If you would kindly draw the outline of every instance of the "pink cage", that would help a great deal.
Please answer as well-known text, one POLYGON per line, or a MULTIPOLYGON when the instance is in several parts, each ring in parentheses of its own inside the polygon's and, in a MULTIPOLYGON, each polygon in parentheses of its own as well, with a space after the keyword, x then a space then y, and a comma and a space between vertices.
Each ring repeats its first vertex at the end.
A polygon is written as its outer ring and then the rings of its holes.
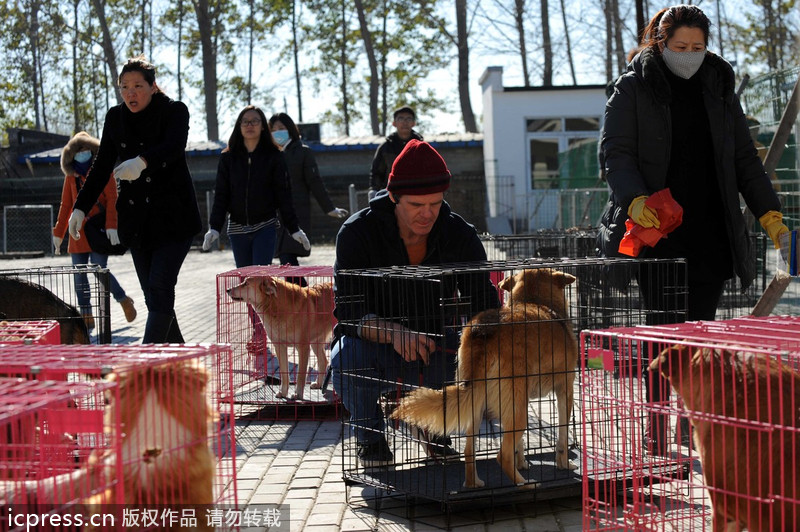
MULTIPOLYGON (((121 446, 122 482, 119 486, 125 509, 170 509, 194 520, 200 530, 214 528, 207 525, 214 507, 228 510, 237 508, 235 436, 231 375, 231 351, 228 346, 206 345, 95 345, 29 346, 24 348, 0 345, 0 358, 5 372, 39 380, 65 380, 71 383, 97 382, 102 378, 119 384, 119 401, 106 405, 106 416, 118 416, 122 427, 121 446)), ((166 528, 162 523, 152 523, 159 529, 166 528)))
POLYGON ((582 332, 582 458, 585 470, 583 481, 585 530, 668 530, 673 531, 724 530, 726 525, 761 531, 800 530, 800 316, 750 317, 721 321, 609 329, 582 332))
MULTIPOLYGON (((121 428, 119 417, 104 415, 105 403, 119 401, 117 382, 90 382, 68 383, 3 377, 0 381, 0 504, 3 508, 0 524, 1 530, 58 530, 77 520, 87 520, 95 507, 117 507, 123 501, 118 479, 123 478, 120 445, 121 428)), ((108 517, 103 527, 102 520, 95 521, 99 530, 114 530, 108 517)))
POLYGON ((340 416, 340 403, 327 379, 330 341, 335 323, 332 267, 328 266, 251 266, 217 274, 217 342, 232 345, 235 401, 260 419, 325 419, 340 416))
POLYGON ((0 322, 0 343, 7 344, 22 344, 26 345, 35 344, 52 345, 61 343, 60 325, 56 320, 10 321, 4 320, 0 322))

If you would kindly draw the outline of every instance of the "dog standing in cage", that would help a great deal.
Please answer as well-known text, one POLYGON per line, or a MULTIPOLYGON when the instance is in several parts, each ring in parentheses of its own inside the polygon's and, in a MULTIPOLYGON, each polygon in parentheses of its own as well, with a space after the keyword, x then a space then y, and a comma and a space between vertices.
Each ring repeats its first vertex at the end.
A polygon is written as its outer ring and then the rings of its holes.
POLYGON ((478 477, 474 449, 474 440, 485 414, 500 421, 503 432, 497 460, 505 474, 521 487, 534 488, 536 483, 528 483, 518 470, 528 468, 523 447, 523 438, 528 426, 528 400, 555 392, 558 400, 558 437, 556 447, 556 466, 560 469, 574 469, 568 458, 568 422, 573 408, 573 387, 578 357, 578 344, 568 316, 564 288, 577 280, 573 275, 547 268, 524 270, 501 281, 498 286, 511 293, 508 304, 502 308, 484 311, 473 318, 464 328, 458 354, 457 383, 438 390, 419 388, 404 398, 391 416, 440 434, 461 431, 466 433, 465 453, 466 472, 465 487, 482 487, 485 483, 478 477))
POLYGON ((742 525, 751 531, 797 530, 800 523, 800 439, 800 374, 770 354, 741 354, 722 349, 698 348, 680 345, 663 350, 650 364, 650 369, 661 373, 683 399, 694 428, 694 439, 701 460, 704 480, 708 486, 712 509, 712 531, 739 530, 742 525))
POLYGON ((311 384, 311 389, 320 389, 327 371, 328 361, 325 350, 332 334, 335 321, 333 315, 333 283, 323 283, 305 287, 271 276, 246 278, 241 284, 228 289, 229 296, 234 300, 246 302, 255 309, 277 354, 281 387, 275 397, 303 400, 310 352, 314 351, 317 361, 317 380, 311 384), (289 396, 290 376, 288 353, 289 347, 293 347, 298 354, 298 364, 295 393, 289 396))

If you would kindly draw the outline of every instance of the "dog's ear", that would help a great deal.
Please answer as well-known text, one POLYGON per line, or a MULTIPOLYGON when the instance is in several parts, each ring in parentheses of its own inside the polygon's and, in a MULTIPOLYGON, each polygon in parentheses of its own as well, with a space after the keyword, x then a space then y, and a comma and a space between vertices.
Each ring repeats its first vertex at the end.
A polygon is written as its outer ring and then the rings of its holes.
POLYGON ((568 273, 555 270, 553 270, 552 276, 558 288, 562 289, 568 285, 573 283, 576 281, 576 277, 568 273))
POLYGON ((510 292, 513 288, 516 280, 515 275, 511 275, 501 280, 498 284, 498 288, 510 292))
POLYGON ((692 351, 689 346, 681 345, 674 345, 665 349, 656 357, 652 361, 649 366, 650 371, 659 371, 666 378, 672 380, 672 377, 680 377, 682 371, 681 367, 687 367, 692 355, 692 351))

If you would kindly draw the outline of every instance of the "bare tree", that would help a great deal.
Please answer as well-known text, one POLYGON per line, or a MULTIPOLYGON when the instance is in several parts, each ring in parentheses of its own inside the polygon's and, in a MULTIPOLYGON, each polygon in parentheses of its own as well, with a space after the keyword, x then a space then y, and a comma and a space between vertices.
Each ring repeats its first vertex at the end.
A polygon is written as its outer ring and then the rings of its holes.
POLYGON ((349 101, 348 93, 347 58, 347 39, 348 29, 347 25, 346 2, 343 0, 341 2, 341 26, 342 34, 341 57, 340 63, 341 65, 341 89, 343 101, 342 106, 345 135, 349 136, 350 132, 349 101))
POLYGON ((477 132, 477 127, 469 96, 469 49, 468 38, 469 34, 467 22, 467 0, 455 0, 457 34, 456 39, 458 54, 458 90, 462 116, 466 132, 477 132))
POLYGON ((78 9, 80 0, 73 0, 73 8, 74 36, 72 46, 72 78, 73 92, 72 96, 73 102, 73 132, 77 132, 83 129, 80 125, 80 118, 78 98, 79 98, 78 81, 78 59, 77 54, 79 38, 79 34, 78 9))
POLYGON ((543 86, 552 86, 553 68, 553 55, 551 39, 550 37, 549 12, 548 0, 540 0, 541 12, 541 19, 543 46, 544 65, 543 74, 543 86))
MULTIPOLYGON (((118 75, 116 54, 114 48, 105 13, 105 2, 102 0, 92 0, 92 4, 99 24, 102 35, 102 46, 105 62, 109 72, 109 76, 112 83, 116 80, 118 75)), ((117 104, 122 102, 121 96, 118 91, 113 90, 117 104)))
POLYGON ((369 87, 369 106, 372 135, 380 135, 380 125, 378 113, 379 76, 376 57, 371 34, 367 25, 366 17, 363 0, 354 0, 361 34, 367 56, 370 74, 369 87))
POLYGON ((577 80, 572 52, 570 37, 570 31, 566 13, 565 0, 560 0, 560 5, 564 30, 565 41, 567 57, 573 84, 573 85, 577 85, 577 80))
POLYGON ((525 0, 515 0, 514 7, 514 18, 518 36, 520 54, 522 67, 524 86, 529 88, 530 84, 530 75, 528 67, 527 50, 525 35, 524 21, 525 15, 525 0))
POLYGON ((292 48, 294 63, 296 87, 298 107, 298 121, 302 123, 303 121, 303 116, 302 112, 303 108, 302 102, 301 79, 299 64, 299 57, 298 40, 297 36, 298 32, 297 17, 296 8, 297 0, 292 0, 291 24, 292 38, 292 48))
POLYGON ((202 53, 203 91, 204 95, 207 133, 209 140, 219 140, 219 129, 217 113, 217 74, 216 70, 217 58, 216 48, 214 44, 214 35, 212 17, 208 0, 192 0, 198 23, 198 28, 202 53))

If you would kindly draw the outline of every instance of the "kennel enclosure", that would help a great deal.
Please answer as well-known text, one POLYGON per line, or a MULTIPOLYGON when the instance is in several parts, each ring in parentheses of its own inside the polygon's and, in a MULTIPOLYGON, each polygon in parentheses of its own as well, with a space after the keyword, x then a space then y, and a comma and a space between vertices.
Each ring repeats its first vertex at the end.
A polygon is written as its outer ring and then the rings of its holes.
POLYGON ((793 316, 774 316, 761 318, 747 317, 724 321, 616 328, 582 333, 582 461, 587 467, 583 478, 584 530, 617 530, 698 531, 711 529, 712 497, 717 497, 719 509, 761 530, 796 530, 800 519, 800 482, 797 461, 800 457, 800 373, 800 318, 793 316), (651 360, 663 352, 671 354, 662 367, 682 384, 683 397, 670 388, 668 380, 653 377, 642 379, 651 360), (711 446, 704 464, 693 439, 695 423, 703 423, 711 437, 704 441, 711 446), (646 440, 657 426, 666 444, 661 449, 646 440), (786 373, 766 370, 779 363, 786 373), (751 488, 733 488, 738 482, 746 482, 751 488), (648 396, 647 384, 660 392, 648 396))
MULTIPOLYGON (((24 346, 0 344, 0 355, 5 373, 33 381, 60 381, 72 386, 100 385, 113 373, 119 386, 119 402, 98 403, 99 415, 119 416, 123 429, 120 439, 122 472, 131 471, 148 482, 152 489, 122 494, 126 501, 134 500, 140 505, 158 507, 161 501, 175 501, 186 507, 185 493, 171 487, 184 485, 189 471, 170 469, 173 463, 194 452, 207 459, 199 463, 207 464, 211 475, 204 487, 210 491, 214 507, 237 509, 235 433, 231 377, 231 351, 227 346, 205 345, 91 345, 36 345, 24 346), (171 443, 161 447, 156 436, 171 443)), ((98 423, 96 414, 92 422, 98 423)))
MULTIPOLYGON (((684 260, 576 259, 555 259, 549 258, 427 266, 412 266, 340 271, 337 276, 337 314, 340 324, 353 330, 361 325, 362 312, 375 314, 435 339, 438 344, 450 349, 476 311, 476 289, 485 289, 489 280, 495 282, 526 269, 554 269, 573 275, 577 280, 564 288, 567 305, 567 316, 553 316, 553 320, 571 324, 575 336, 582 328, 601 323, 629 325, 664 321, 686 309, 686 288, 676 273, 685 270, 684 260), (635 283, 621 287, 606 280, 623 275, 639 276, 643 272, 662 278, 663 286, 659 306, 647 307, 635 283), (348 304, 360 310, 347 313, 348 304), (672 309, 664 315, 663 308, 672 309)), ((562 378, 568 373, 574 375, 574 414, 568 420, 569 460, 576 469, 557 469, 555 461, 555 445, 559 426, 557 401, 554 395, 533 398, 527 402, 528 426, 522 437, 522 448, 530 468, 521 472, 529 483, 537 483, 534 490, 522 489, 502 473, 495 459, 505 429, 494 420, 483 420, 476 440, 477 474, 486 484, 482 487, 465 489, 464 434, 450 434, 450 444, 460 455, 443 460, 430 454, 432 435, 409 424, 391 419, 391 413, 405 396, 425 383, 423 375, 431 369, 420 364, 417 371, 406 369, 402 381, 386 378, 367 367, 342 369, 341 379, 367 379, 381 387, 378 415, 384 422, 371 432, 385 439, 394 457, 390 464, 364 468, 359 459, 360 447, 356 437, 373 418, 346 417, 343 423, 342 448, 343 476, 348 485, 362 485, 379 489, 379 493, 440 502, 446 508, 479 504, 495 505, 580 494, 583 471, 580 461, 579 440, 581 419, 578 399, 580 387, 579 365, 548 373, 537 372, 527 376, 554 379, 562 378)), ((442 366, 439 373, 450 376, 445 385, 457 384, 456 377, 442 366)), ((536 354, 514 350, 507 356, 524 358, 536 354)), ((443 366, 451 363, 449 357, 439 357, 443 366)), ((545 302, 553 294, 540 294, 545 302)), ((540 322, 534 321, 529 323, 535 330, 540 322)), ((539 356, 552 357, 552 353, 542 352, 539 356)), ((345 407, 351 398, 342 397, 345 407)), ((561 334, 570 334, 563 328, 561 334)))
POLYGON ((62 343, 72 343, 66 333, 72 327, 86 329, 81 323, 80 308, 75 289, 76 275, 87 276, 88 286, 90 293, 89 302, 90 310, 95 320, 95 329, 89 332, 93 343, 108 344, 112 342, 110 304, 111 299, 109 269, 93 266, 59 266, 0 270, 0 281, 5 289, 0 290, 0 313, 5 320, 29 320, 56 319, 61 323, 62 343), (18 281, 34 284, 37 288, 47 290, 52 296, 44 293, 38 301, 47 299, 50 304, 45 307, 41 305, 23 304, 18 298, 24 297, 12 284, 18 281), (58 300, 52 302, 51 297, 58 300), (49 313, 54 315, 41 315, 49 313))
MULTIPOLYGON (((245 267, 217 274, 217 342, 231 345, 233 355, 233 375, 234 397, 239 413, 263 419, 297 420, 304 419, 337 419, 340 415, 340 402, 329 385, 326 390, 312 389, 311 385, 321 373, 326 374, 326 368, 319 368, 313 352, 309 356, 304 399, 300 402, 277 397, 281 384, 281 378, 277 355, 279 346, 288 350, 290 394, 295 393, 299 359, 297 346, 268 336, 259 316, 248 303, 232 299, 227 291, 249 278, 264 279, 271 277, 308 286, 320 285, 333 282, 332 266, 286 266, 270 265, 245 267)), ((274 302, 289 321, 288 333, 300 335, 300 331, 307 326, 307 317, 291 310, 289 301, 282 301, 279 294, 274 302)), ((323 307, 320 314, 312 317, 330 321, 331 334, 335 323, 333 315, 333 296, 323 307)), ((327 341, 323 347, 326 356, 329 360, 329 346, 327 341)))

